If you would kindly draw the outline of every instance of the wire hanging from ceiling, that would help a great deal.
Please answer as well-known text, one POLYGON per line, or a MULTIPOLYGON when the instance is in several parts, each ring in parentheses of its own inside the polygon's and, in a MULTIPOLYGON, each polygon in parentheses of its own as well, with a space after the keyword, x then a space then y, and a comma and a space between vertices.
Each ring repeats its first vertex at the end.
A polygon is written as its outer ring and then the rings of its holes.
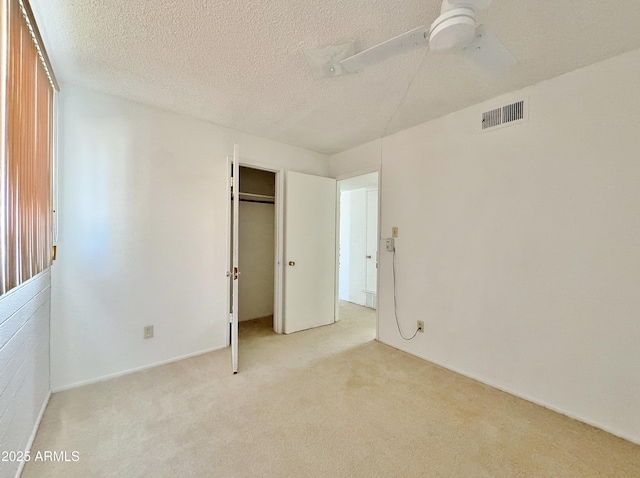
MULTIPOLYGON (((383 176, 382 166, 383 162, 383 149, 384 137, 387 136, 388 130, 394 118, 404 103, 407 96, 422 66, 427 55, 428 50, 425 50, 406 87, 396 107, 388 120, 380 138, 380 182, 383 176)), ((393 311, 397 329, 401 338, 406 341, 413 340, 417 335, 420 329, 418 327, 411 337, 405 337, 401 329, 400 323, 397 312, 397 296, 396 273, 396 254, 395 245, 394 243, 392 254, 393 254, 392 261, 393 299, 393 311)))
POLYGON ((384 137, 387 136, 389 127, 390 127, 392 121, 404 103, 407 96, 427 56, 428 50, 426 48, 424 52, 421 56, 421 58, 410 79, 397 105, 386 124, 381 137, 381 142, 384 137))

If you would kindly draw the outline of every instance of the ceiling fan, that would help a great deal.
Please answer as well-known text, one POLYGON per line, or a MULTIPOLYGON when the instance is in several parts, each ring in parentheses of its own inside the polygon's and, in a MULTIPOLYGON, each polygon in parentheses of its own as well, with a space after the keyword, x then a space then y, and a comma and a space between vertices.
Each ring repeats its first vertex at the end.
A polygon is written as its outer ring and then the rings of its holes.
POLYGON ((515 58, 498 38, 483 25, 476 25, 476 15, 478 11, 485 9, 491 4, 492 0, 443 0, 440 15, 429 27, 420 26, 389 40, 355 54, 354 42, 306 52, 307 58, 316 79, 358 72, 369 66, 380 62, 403 52, 425 47, 434 52, 454 53, 471 60, 492 77, 506 74, 518 62, 515 58))

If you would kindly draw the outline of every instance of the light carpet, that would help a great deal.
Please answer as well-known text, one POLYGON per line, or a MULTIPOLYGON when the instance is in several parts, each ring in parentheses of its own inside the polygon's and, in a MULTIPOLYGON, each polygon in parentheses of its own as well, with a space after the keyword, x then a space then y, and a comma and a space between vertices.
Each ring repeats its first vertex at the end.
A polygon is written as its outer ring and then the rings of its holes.
POLYGON ((373 310, 342 303, 340 323, 286 336, 273 334, 266 320, 243 322, 240 328, 240 374, 232 376, 228 349, 52 395, 31 452, 49 450, 79 451, 80 461, 67 463, 31 462, 26 465, 23 477, 512 477, 537 476, 560 477, 640 477, 640 446, 474 381, 374 341, 375 319, 373 310))

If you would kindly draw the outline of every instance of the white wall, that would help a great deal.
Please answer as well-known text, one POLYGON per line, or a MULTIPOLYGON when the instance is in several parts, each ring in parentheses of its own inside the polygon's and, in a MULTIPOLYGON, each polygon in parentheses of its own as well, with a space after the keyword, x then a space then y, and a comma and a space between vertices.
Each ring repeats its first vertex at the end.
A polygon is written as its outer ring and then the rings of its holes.
MULTIPOLYGON (((391 256, 381 248, 379 337, 383 342, 593 424, 640 443, 640 252, 640 96, 636 85, 640 76, 640 51, 635 51, 416 127, 385 138, 381 183, 381 235, 388 238, 392 226, 398 226, 397 255, 398 314, 406 334, 414 331, 418 318, 425 321, 426 332, 405 343, 398 335, 392 312, 391 256), (530 122, 483 134, 477 134, 482 111, 530 96, 530 122)), ((337 166, 334 156, 331 170, 349 171, 348 160, 337 166)), ((353 161, 353 170, 361 168, 362 159, 353 161)))
POLYGON ((226 287, 227 155, 232 153, 234 140, 239 142, 243 159, 277 165, 297 171, 327 176, 328 168, 326 156, 227 129, 208 123, 64 84, 60 96, 60 185, 58 260, 53 269, 51 333, 52 386, 54 390, 224 346, 226 334, 226 287), (143 340, 143 325, 155 325, 155 338, 143 340))
MULTIPOLYGON (((380 166, 381 152, 381 140, 376 140, 337 154, 330 157, 329 162, 329 176, 335 178, 349 177, 370 172, 379 170, 380 166)), ((384 144, 385 149, 387 144, 384 144)))
MULTIPOLYGON (((29 448, 50 393, 49 372, 49 329, 50 307, 50 274, 48 270, 0 297, 0 442, 2 451, 23 451, 29 448)), ((0 461, 0 476, 7 477, 14 476, 20 467, 20 463, 16 461, 0 461)))
POLYGON ((239 217, 239 268, 241 272, 241 279, 239 283, 239 320, 242 321, 274 315, 274 271, 275 249, 275 204, 270 204, 250 202, 240 202, 239 217))

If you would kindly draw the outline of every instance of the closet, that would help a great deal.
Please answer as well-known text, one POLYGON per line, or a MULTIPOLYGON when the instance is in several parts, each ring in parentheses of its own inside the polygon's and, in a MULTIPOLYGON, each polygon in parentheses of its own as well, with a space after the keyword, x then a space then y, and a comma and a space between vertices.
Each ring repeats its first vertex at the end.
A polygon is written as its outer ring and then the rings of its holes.
POLYGON ((239 301, 238 310, 240 322, 254 319, 265 318, 265 325, 273 326, 274 301, 275 225, 276 214, 275 207, 275 173, 248 167, 240 166, 239 183, 239 268, 241 275, 238 285, 239 289, 239 301))

